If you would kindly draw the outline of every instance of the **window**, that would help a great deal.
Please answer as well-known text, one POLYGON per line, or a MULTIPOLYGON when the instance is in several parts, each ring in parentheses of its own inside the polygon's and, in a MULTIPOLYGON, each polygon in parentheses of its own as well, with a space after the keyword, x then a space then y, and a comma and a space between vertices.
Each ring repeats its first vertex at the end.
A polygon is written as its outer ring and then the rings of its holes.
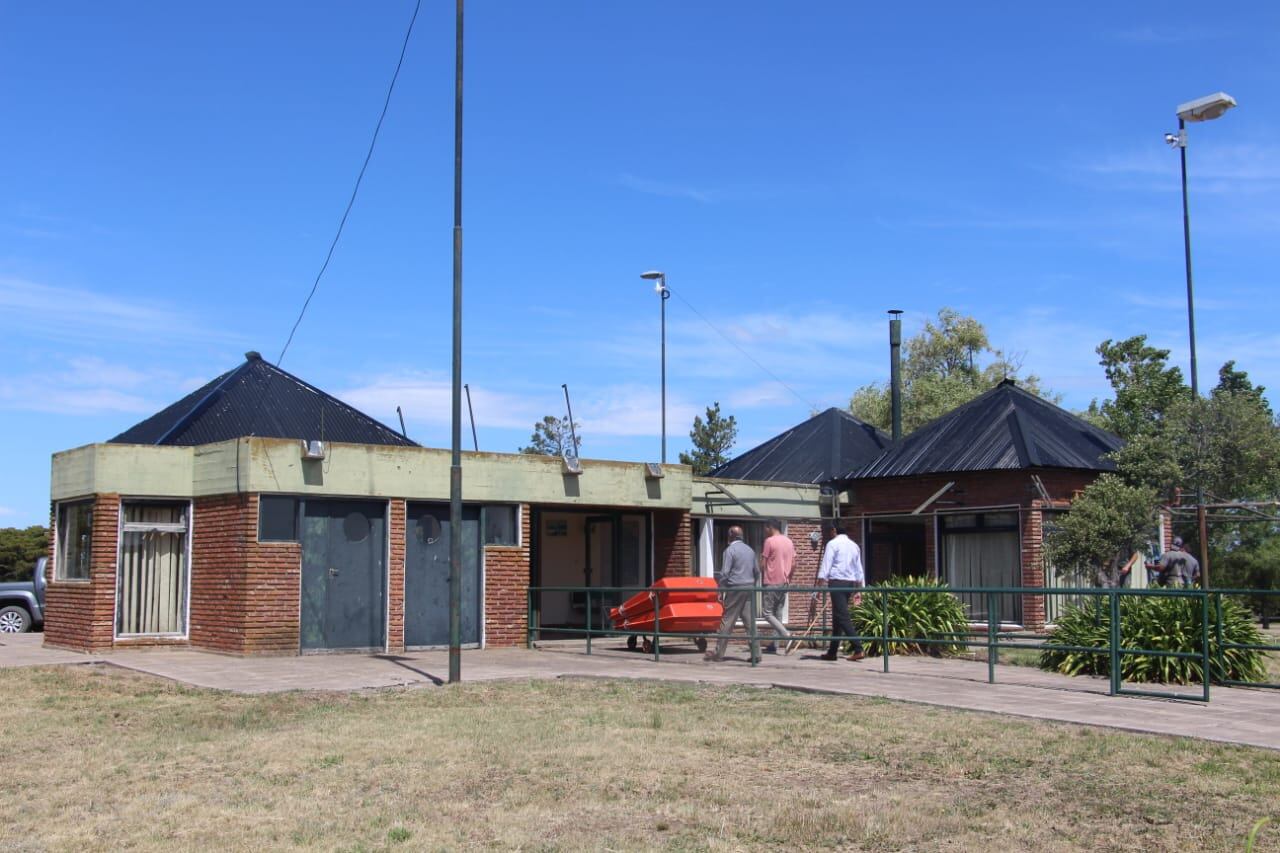
POLYGON ((260 542, 298 542, 298 499, 290 496, 280 496, 262 495, 259 500, 259 523, 258 538, 260 542))
POLYGON ((514 505, 488 505, 483 508, 484 545, 515 546, 519 545, 518 507, 514 505))
POLYGON ((88 580, 90 576, 91 541, 93 518, 93 501, 83 501, 59 505, 57 513, 57 529, 58 551, 55 568, 57 580, 88 580))
POLYGON ((117 587, 116 636, 183 636, 186 632, 187 603, 189 580, 187 552, 189 524, 189 504, 185 502, 164 502, 139 501, 124 503, 117 587))

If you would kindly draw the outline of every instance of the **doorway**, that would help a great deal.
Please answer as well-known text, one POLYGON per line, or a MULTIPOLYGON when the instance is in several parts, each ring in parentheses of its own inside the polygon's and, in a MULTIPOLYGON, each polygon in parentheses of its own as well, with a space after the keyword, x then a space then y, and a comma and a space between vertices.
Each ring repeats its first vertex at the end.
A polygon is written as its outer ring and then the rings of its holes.
POLYGON ((353 650, 382 650, 385 646, 386 598, 386 566, 385 503, 333 500, 306 500, 303 510, 300 631, 302 651, 353 650))
MULTIPOLYGON (((449 504, 411 504, 407 506, 405 579, 404 586, 404 642, 407 648, 449 645, 449 588, 451 536, 449 504)), ((465 645, 479 645, 481 636, 481 507, 463 506, 462 529, 461 643, 465 645)))
MULTIPOLYGON (((531 585, 538 587, 641 587, 651 583, 651 536, 649 515, 644 513, 534 510, 531 570, 531 585)), ((608 610, 632 594, 627 592, 605 592, 590 595, 580 590, 552 590, 539 593, 534 602, 536 623, 545 628, 586 628, 588 621, 588 597, 591 605, 590 625, 597 628, 607 625, 608 610)))
POLYGON ((893 576, 930 576, 935 573, 926 562, 926 542, 933 516, 904 516, 900 517, 871 517, 866 520, 864 563, 867 584, 883 583, 893 576))

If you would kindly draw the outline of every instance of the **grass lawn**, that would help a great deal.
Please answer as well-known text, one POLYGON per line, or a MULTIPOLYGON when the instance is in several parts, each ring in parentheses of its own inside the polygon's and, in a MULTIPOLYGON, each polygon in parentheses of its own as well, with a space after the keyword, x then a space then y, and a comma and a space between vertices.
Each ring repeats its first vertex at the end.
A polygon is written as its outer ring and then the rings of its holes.
MULTIPOLYGON (((876 849, 1239 849, 1255 818, 1280 815, 1280 753, 1187 740, 1142 736, 864 699, 765 690, 591 680, 492 684, 346 695, 300 694, 248 697, 193 689, 105 668, 68 668, 0 670, 0 728, 5 734, 0 846, 24 849, 243 849, 303 847, 350 850, 492 848, 525 850, 669 848, 695 850, 859 848, 876 849)), ((1280 830, 1267 828, 1257 849, 1280 849, 1280 830)))

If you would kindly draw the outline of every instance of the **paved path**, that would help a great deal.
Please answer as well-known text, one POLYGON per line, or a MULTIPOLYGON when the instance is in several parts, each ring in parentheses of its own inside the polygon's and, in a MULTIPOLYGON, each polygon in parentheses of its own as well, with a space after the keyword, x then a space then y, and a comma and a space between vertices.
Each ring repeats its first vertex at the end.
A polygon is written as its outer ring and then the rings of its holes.
MULTIPOLYGON (((986 684, 986 663, 924 658, 891 658, 891 672, 881 672, 881 659, 831 663, 819 660, 816 652, 801 651, 792 656, 766 656, 761 666, 750 668, 744 657, 715 664, 705 662, 692 648, 673 647, 658 664, 643 654, 628 652, 618 640, 596 641, 592 656, 585 655, 582 642, 548 642, 537 650, 498 649, 463 652, 463 679, 473 681, 575 677, 616 677, 718 684, 749 684, 824 693, 879 697, 952 708, 1204 739, 1280 749, 1280 691, 1214 688, 1211 703, 1108 696, 1106 680, 1060 676, 1025 667, 999 666, 996 685, 986 684)), ((0 638, 0 667, 100 662, 202 687, 246 693, 262 693, 289 690, 349 690, 440 685, 447 675, 447 654, 435 651, 392 656, 330 655, 296 657, 240 658, 182 649, 114 651, 94 656, 43 648, 39 634, 0 638)))

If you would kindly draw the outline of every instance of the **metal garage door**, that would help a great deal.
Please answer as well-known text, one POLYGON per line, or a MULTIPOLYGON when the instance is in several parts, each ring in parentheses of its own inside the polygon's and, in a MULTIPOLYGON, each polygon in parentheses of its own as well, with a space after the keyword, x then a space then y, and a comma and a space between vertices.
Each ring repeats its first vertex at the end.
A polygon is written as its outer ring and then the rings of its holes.
MULTIPOLYGON (((449 644, 449 595, 450 539, 449 507, 445 504, 409 504, 406 531, 405 608, 405 644, 410 647, 442 646, 449 644)), ((464 506, 462 525, 462 586, 461 641, 465 644, 478 644, 480 640, 481 608, 480 557, 480 507, 464 506)))
POLYGON ((306 500, 303 513, 302 556, 301 646, 303 650, 354 649, 382 650, 385 646, 386 598, 386 569, 385 504, 368 502, 306 500))

